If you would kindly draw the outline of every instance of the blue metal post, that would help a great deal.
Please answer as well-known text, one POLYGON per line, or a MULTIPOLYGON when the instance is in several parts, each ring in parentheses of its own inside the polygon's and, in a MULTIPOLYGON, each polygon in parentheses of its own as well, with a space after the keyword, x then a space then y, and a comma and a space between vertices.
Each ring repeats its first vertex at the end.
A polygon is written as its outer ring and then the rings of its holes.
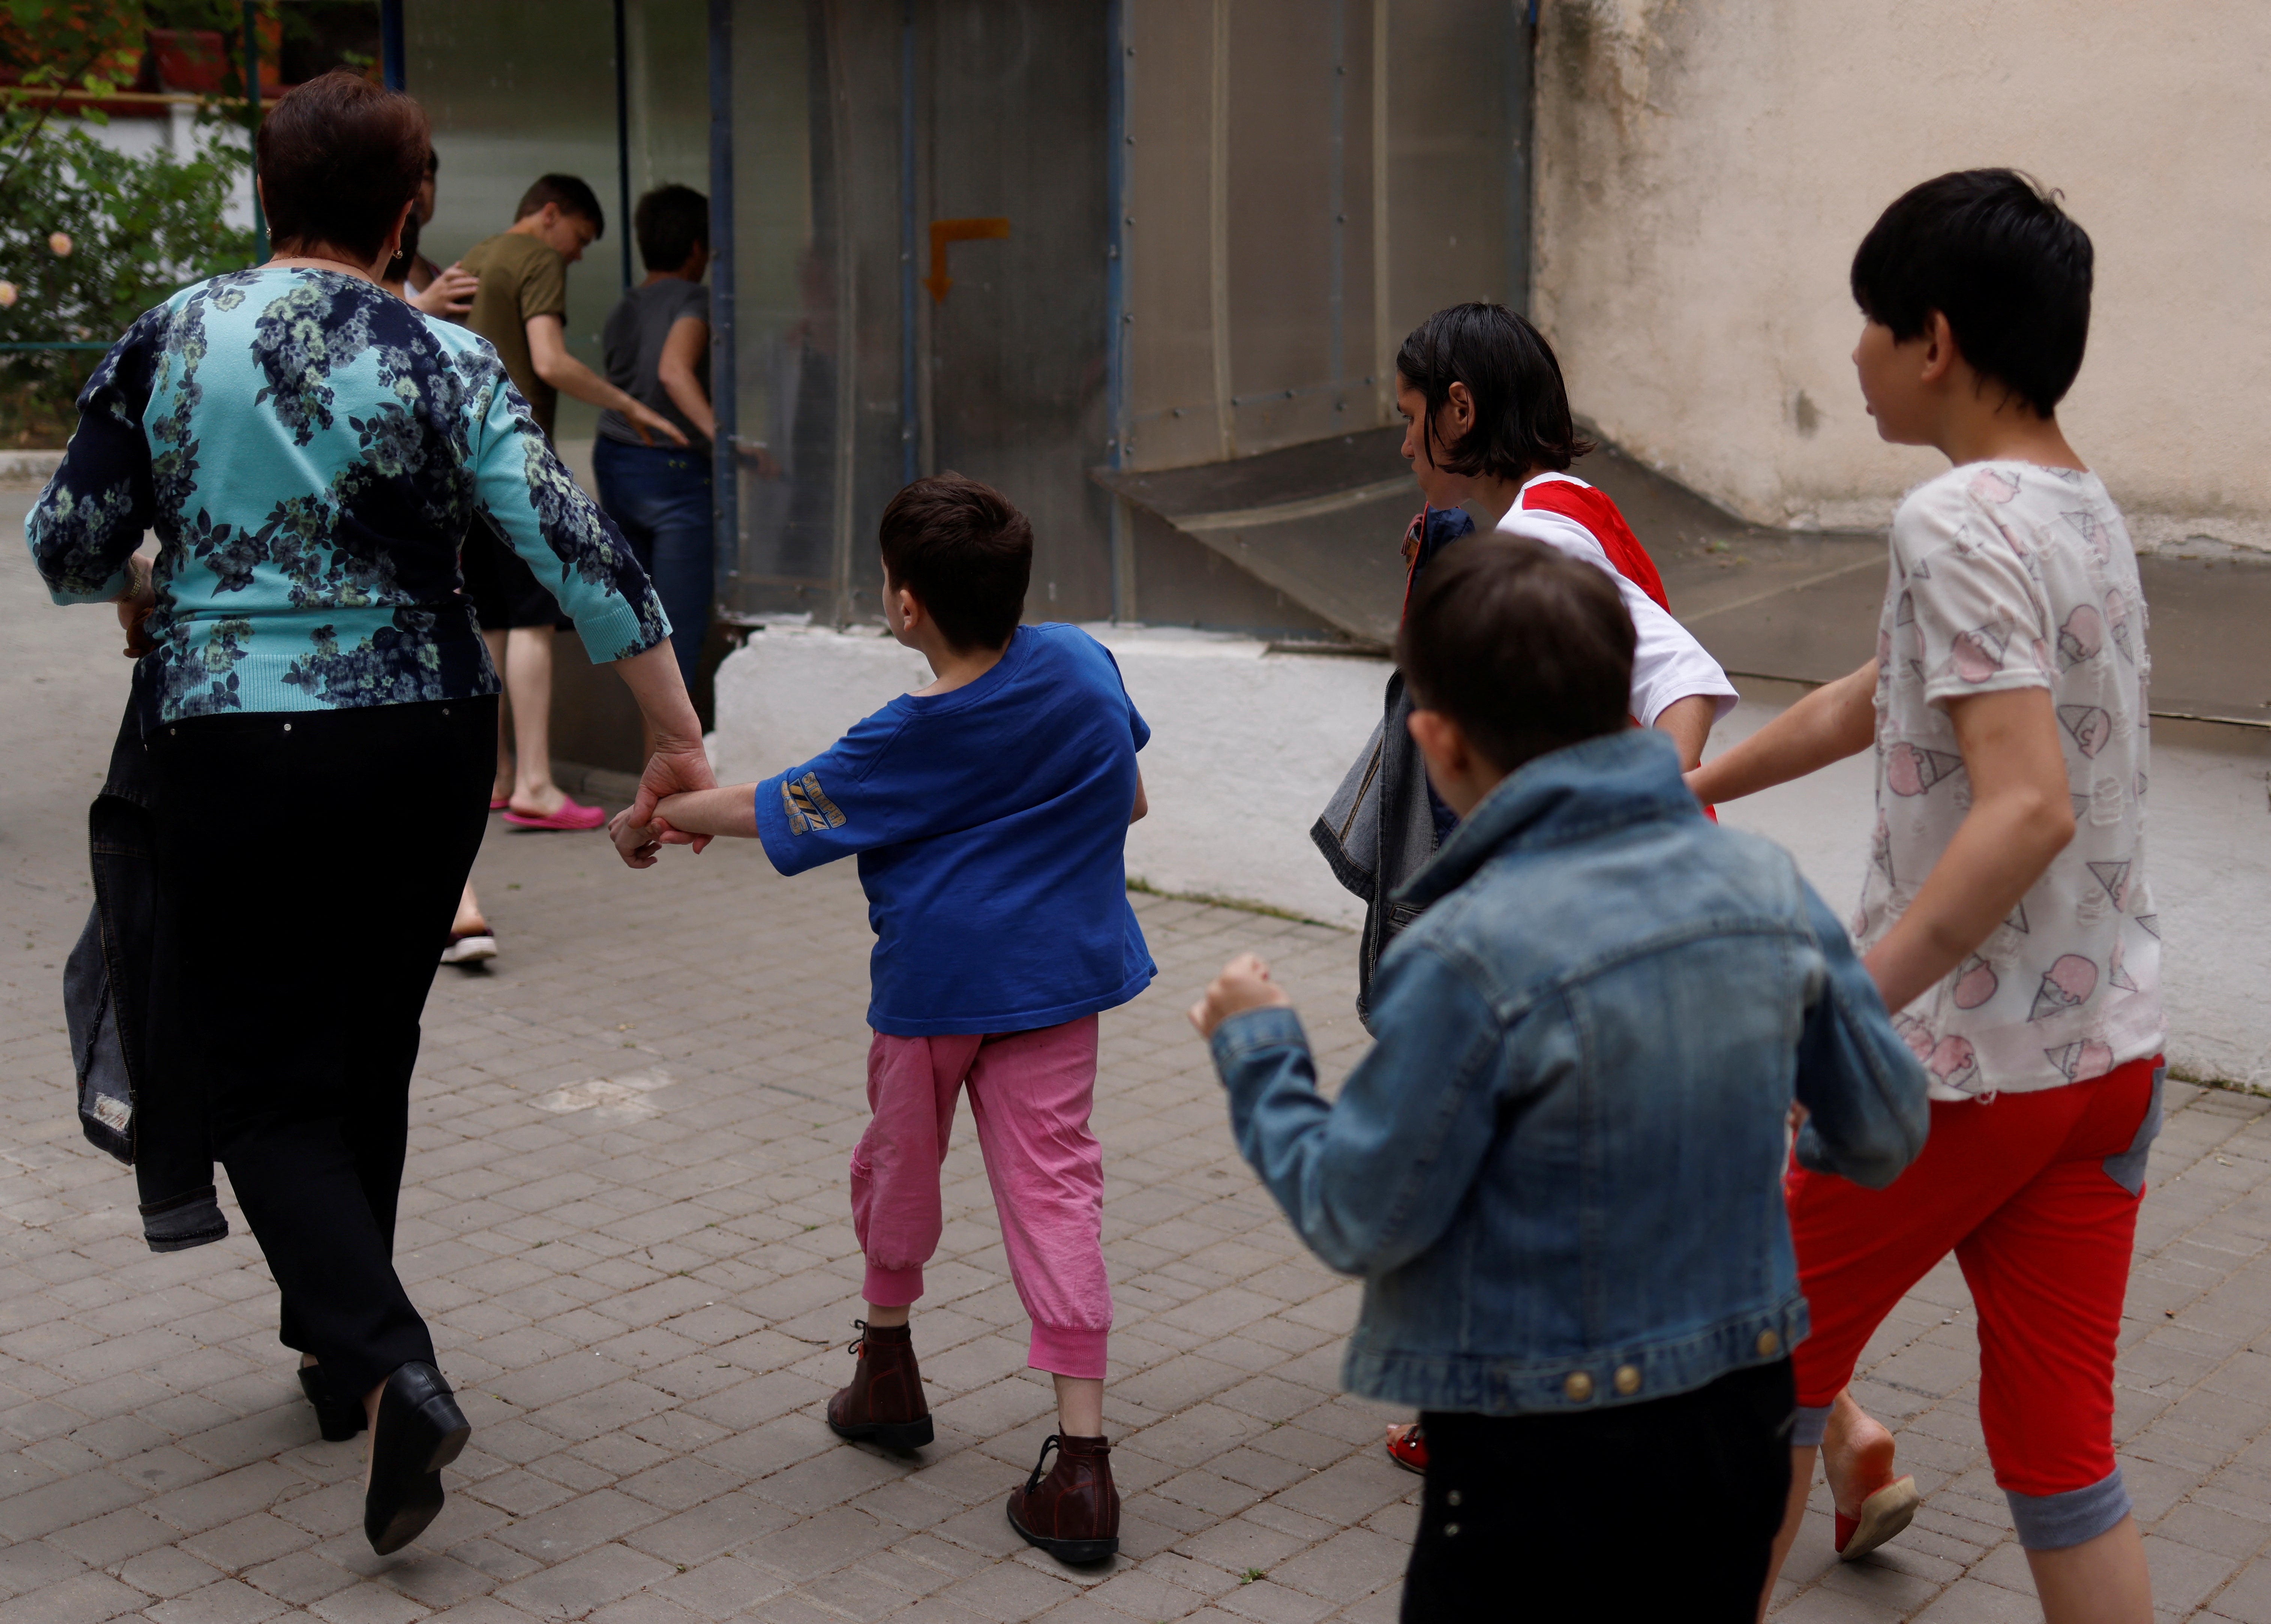
POLYGON ((739 576, 736 343, 735 326, 735 256, 732 99, 732 0, 708 0, 711 220, 711 394, 716 428, 713 452, 714 565, 720 602, 734 609, 741 606, 726 584, 739 576))
POLYGON ((900 78, 899 177, 900 200, 901 437, 903 484, 912 482, 920 473, 920 368, 917 298, 918 256, 916 177, 917 138, 916 28, 914 0, 903 0, 900 78))
POLYGON ((385 88, 399 93, 406 90, 406 50, 402 0, 381 0, 380 10, 382 75, 385 88))
MULTIPOLYGON (((1128 443, 1132 425, 1128 356, 1128 329, 1131 322, 1127 273, 1130 226, 1128 147, 1134 138, 1129 130, 1128 94, 1134 53, 1127 37, 1127 0, 1110 0, 1106 13, 1107 64, 1107 197, 1109 208, 1106 352, 1108 420, 1107 466, 1116 468, 1126 466, 1132 450, 1128 443)), ((1132 511, 1125 499, 1114 497, 1110 533, 1111 615, 1114 622, 1130 620, 1134 615, 1132 511)))
POLYGON ((1535 59, 1538 22, 1538 0, 1512 8, 1508 66, 1508 116, 1511 139, 1508 172, 1509 228, 1507 302, 1509 308, 1527 315, 1530 309, 1535 127, 1535 59))
MULTIPOLYGON (((1333 58, 1330 93, 1331 146, 1329 205, 1332 214, 1329 240, 1329 374, 1337 394, 1345 382, 1344 322, 1346 197, 1345 126, 1346 51, 1344 0, 1331 0, 1329 22, 1333 58)), ((1344 399, 1336 401, 1337 413, 1345 406, 1344 399)))
POLYGON ((619 233, 622 286, 627 291, 633 284, 629 114, 628 80, 626 0, 614 0, 614 78, 618 170, 619 233))

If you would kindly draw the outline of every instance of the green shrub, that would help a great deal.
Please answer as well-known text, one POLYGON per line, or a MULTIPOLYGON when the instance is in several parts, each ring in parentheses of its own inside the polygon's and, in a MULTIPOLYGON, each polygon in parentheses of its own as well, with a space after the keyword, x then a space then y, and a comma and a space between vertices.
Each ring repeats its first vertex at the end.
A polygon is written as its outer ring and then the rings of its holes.
MULTIPOLYGON (((140 157, 126 155, 102 145, 82 120, 39 117, 45 98, 31 94, 0 102, 0 278, 16 288, 14 304, 0 309, 0 341, 114 340, 140 314, 185 285, 251 263, 252 233, 221 223, 231 190, 249 168, 242 130, 229 131, 217 115, 201 118, 192 154, 182 160, 163 148, 140 157), (69 252, 58 255, 49 243, 58 231, 70 238, 69 252)), ((94 351, 0 351, 0 445, 59 445, 71 430, 75 394, 101 356, 94 351)))

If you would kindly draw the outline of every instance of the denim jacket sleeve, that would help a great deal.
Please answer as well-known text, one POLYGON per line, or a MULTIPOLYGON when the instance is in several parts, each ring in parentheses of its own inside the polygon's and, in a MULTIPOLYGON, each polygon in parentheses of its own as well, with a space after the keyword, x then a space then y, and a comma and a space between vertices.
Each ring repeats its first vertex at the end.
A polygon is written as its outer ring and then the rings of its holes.
POLYGON ((1801 880, 1807 917, 1823 968, 1821 984, 1806 1013, 1798 1056, 1797 1099, 1810 1113, 1794 1146, 1798 1162, 1811 1171, 1836 1173, 1874 1189, 1888 1186, 1923 1149, 1929 1126, 1926 1079, 1921 1064, 1893 1029, 1874 983, 1856 957, 1845 930, 1813 890, 1801 880))
POLYGON ((1298 1016, 1283 1006, 1247 1011, 1223 1022, 1212 1039, 1213 1056, 1229 1093, 1234 1138, 1297 1230, 1323 1263, 1347 1274, 1374 1274, 1399 1266, 1424 1251, 1442 1234, 1464 1199, 1493 1137, 1503 1039, 1492 1009, 1463 977, 1431 951, 1408 950, 1398 955, 1383 980, 1374 1022, 1381 1039, 1351 1073, 1335 1103, 1317 1092, 1314 1062, 1298 1016))

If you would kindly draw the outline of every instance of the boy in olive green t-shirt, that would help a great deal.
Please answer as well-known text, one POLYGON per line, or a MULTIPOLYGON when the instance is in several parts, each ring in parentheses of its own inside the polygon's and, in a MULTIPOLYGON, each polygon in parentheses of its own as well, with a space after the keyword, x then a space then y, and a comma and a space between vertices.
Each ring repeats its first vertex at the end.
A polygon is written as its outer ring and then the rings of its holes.
POLYGON ((477 244, 460 261, 480 282, 465 323, 495 348, 514 384, 527 399, 547 437, 553 437, 559 391, 619 413, 637 428, 683 446, 686 439, 672 422, 612 384, 568 353, 564 335, 567 268, 605 233, 602 207, 587 184, 575 176, 550 175, 540 177, 521 198, 511 227, 477 244))
MULTIPOLYGON (((572 175, 542 175, 521 198, 512 227, 475 245, 459 263, 479 280, 465 324, 491 344, 547 440, 555 440, 555 411, 560 391, 619 413, 640 434, 682 447, 686 436, 666 418, 600 376, 567 351, 564 331, 567 270, 605 230, 602 208, 587 183, 572 175)), ((605 822, 603 810, 570 799, 552 778, 548 735, 552 635, 560 615, 554 597, 524 562, 478 524, 465 539, 460 555, 465 592, 508 690, 510 742, 502 728, 491 807, 516 826, 538 830, 588 830, 605 822)), ((469 887, 459 920, 479 913, 469 887)))

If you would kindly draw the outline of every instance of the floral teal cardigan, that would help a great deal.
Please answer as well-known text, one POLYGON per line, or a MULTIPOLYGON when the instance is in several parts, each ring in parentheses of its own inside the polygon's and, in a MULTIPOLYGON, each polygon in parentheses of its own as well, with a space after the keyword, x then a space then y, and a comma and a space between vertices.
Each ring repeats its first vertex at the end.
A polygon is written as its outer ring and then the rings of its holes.
POLYGON ((618 529, 573 482, 485 339, 418 312, 372 284, 340 272, 263 266, 187 288, 140 317, 102 360, 78 401, 79 422, 56 473, 29 514, 26 532, 37 568, 58 603, 115 598, 145 528, 160 538, 150 672, 160 721, 231 711, 292 711, 458 698, 495 693, 499 685, 460 585, 458 547, 473 523, 487 523, 525 561, 573 620, 594 662, 614 661, 661 644, 670 629, 659 600, 618 529))

